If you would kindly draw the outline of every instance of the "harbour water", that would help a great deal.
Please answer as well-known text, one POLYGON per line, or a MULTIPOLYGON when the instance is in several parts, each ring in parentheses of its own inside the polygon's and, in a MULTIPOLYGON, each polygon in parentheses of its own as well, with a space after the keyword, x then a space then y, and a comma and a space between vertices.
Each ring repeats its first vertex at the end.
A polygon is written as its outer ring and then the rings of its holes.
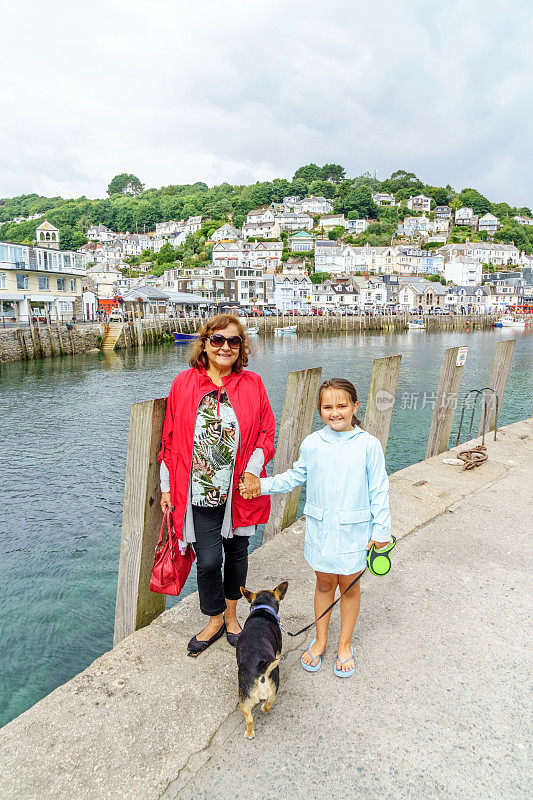
MULTIPOLYGON (((186 349, 169 346, 140 351, 89 355, 3 365, 0 374, 0 409, 2 424, 0 455, 2 465, 0 542, 0 725, 5 724, 112 647, 114 610, 130 403, 166 395, 175 374, 186 367, 186 349)), ((400 334, 378 333, 272 338, 255 337, 249 368, 261 373, 279 423, 288 371, 322 365, 323 377, 344 376, 353 381, 361 394, 361 419, 374 358, 402 353, 402 364, 386 457, 389 473, 423 459, 444 350, 451 346, 469 344, 461 392, 487 385, 495 342, 513 337, 517 342, 499 424, 507 424, 530 415, 533 396, 533 337, 528 333, 493 331, 469 333, 408 331, 400 334)), ((194 590, 193 572, 186 590, 194 590)), ((456 434, 459 415, 457 411, 453 427, 456 434)), ((260 545, 260 531, 251 546, 260 545)), ((316 414, 314 427, 321 425, 316 414)))

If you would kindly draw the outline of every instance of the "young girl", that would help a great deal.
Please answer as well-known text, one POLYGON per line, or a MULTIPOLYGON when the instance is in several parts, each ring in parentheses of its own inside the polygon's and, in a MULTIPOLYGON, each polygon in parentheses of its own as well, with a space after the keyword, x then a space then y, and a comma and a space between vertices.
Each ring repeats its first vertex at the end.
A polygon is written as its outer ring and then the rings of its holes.
MULTIPOLYGON (((320 668, 322 655, 326 647, 330 612, 319 620, 320 615, 333 603, 337 585, 342 594, 365 567, 368 548, 374 543, 378 549, 391 540, 391 527, 389 507, 389 487, 382 448, 379 440, 363 430, 356 414, 359 404, 355 387, 346 379, 330 379, 321 384, 317 405, 325 427, 307 436, 302 443, 298 460, 286 472, 260 480, 261 494, 287 493, 307 481, 307 495, 304 510, 306 525, 304 556, 316 574, 315 602, 316 638, 301 657, 301 664, 306 671, 314 672, 320 668)), ((355 660, 351 639, 360 606, 360 584, 358 581, 340 600, 341 629, 334 672, 339 677, 349 677, 355 673, 355 660)))

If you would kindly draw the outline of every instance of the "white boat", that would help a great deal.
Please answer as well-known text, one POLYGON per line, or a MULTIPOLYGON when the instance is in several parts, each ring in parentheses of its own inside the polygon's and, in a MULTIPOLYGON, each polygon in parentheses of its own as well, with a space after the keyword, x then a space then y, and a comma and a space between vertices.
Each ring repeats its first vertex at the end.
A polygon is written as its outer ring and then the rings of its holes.
POLYGON ((259 327, 257 326, 251 326, 246 328, 246 331, 249 335, 258 334, 259 330, 259 327))
POLYGON ((526 324, 525 320, 518 320, 514 319, 511 315, 505 315, 500 317, 495 324, 496 327, 500 327, 517 328, 521 329, 525 328, 526 324))
POLYGON ((420 330, 425 330, 426 326, 425 322, 421 321, 408 321, 408 327, 409 329, 420 330))
POLYGON ((290 325, 292 326, 287 326, 275 329, 275 334, 278 335, 292 334, 297 332, 297 325, 290 325))

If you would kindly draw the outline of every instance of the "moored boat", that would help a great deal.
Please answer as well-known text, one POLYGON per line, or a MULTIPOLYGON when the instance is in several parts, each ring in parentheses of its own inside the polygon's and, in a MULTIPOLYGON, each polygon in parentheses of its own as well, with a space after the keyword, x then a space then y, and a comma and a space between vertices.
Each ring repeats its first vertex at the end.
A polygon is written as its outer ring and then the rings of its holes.
POLYGON ((275 334, 278 335, 292 334, 297 332, 297 325, 293 325, 291 326, 287 326, 279 328, 275 328, 275 334))
POLYGON ((421 321, 409 321, 408 323, 408 327, 409 329, 418 330, 425 330, 426 326, 425 322, 421 321))
POLYGON ((254 334, 258 334, 259 330, 259 327, 257 326, 251 326, 246 328, 246 332, 250 335, 254 334))
POLYGON ((504 315, 498 319, 495 324, 495 327, 502 327, 517 328, 521 329, 525 328, 526 324, 525 320, 517 320, 510 315, 504 315))
POLYGON ((198 339, 198 333, 188 333, 174 332, 174 338, 175 344, 182 344, 193 341, 198 339))

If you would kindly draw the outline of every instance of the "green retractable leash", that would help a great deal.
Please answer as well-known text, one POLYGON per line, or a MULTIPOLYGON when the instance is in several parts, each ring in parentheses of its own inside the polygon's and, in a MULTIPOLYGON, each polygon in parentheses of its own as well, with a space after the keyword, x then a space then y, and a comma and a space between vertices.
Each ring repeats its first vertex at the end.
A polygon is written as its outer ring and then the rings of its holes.
POLYGON ((377 550, 374 544, 369 550, 367 556, 367 562, 368 568, 373 575, 380 576, 384 576, 390 571, 392 564, 391 565, 390 553, 396 544, 396 538, 392 535, 392 541, 385 547, 378 549, 377 550))

